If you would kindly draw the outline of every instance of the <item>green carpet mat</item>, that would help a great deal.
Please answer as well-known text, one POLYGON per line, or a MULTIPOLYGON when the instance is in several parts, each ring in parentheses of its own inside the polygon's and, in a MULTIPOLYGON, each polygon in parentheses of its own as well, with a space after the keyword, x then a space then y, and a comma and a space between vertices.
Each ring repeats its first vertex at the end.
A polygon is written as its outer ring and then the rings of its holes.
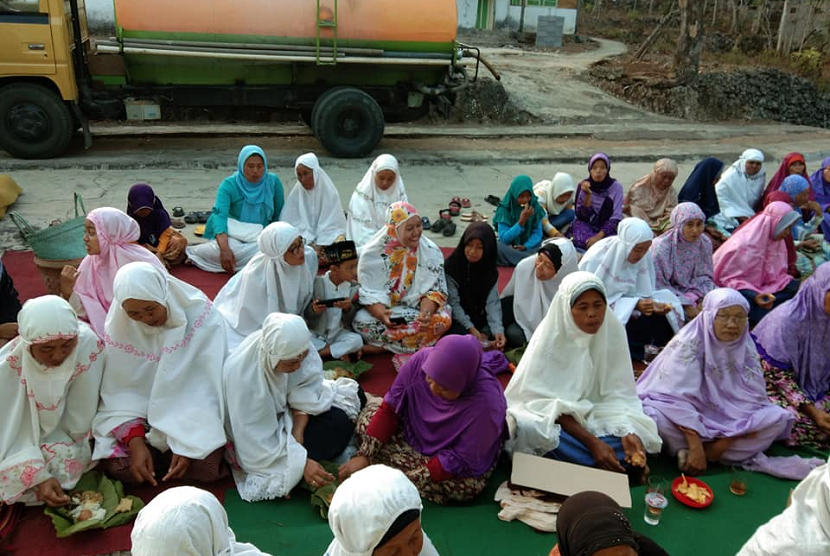
MULTIPOLYGON (((648 526, 643 520, 645 487, 632 488, 633 507, 626 511, 634 528, 655 540, 673 556, 733 556, 759 526, 784 509, 790 492, 798 482, 778 479, 758 473, 751 474, 747 494, 741 498, 733 495, 728 491, 729 469, 715 464, 701 477, 714 491, 714 501, 708 508, 700 510, 686 507, 672 497, 659 526, 648 526)), ((477 500, 467 505, 444 507, 425 502, 423 516, 423 526, 442 556, 491 556, 512 554, 524 556, 547 556, 556 541, 556 534, 538 533, 520 522, 503 522, 496 517, 500 507, 492 500, 498 485, 508 477, 508 465, 504 462, 499 465, 488 487, 477 500)), ((275 555, 308 556, 321 556, 333 537, 326 522, 315 514, 309 502, 309 493, 296 488, 291 499, 250 504, 241 500, 234 489, 227 492, 225 504, 231 526, 239 540, 256 544, 260 549, 275 555)), ((675 461, 662 457, 648 459, 653 473, 672 481, 678 474, 675 461)), ((769 455, 790 455, 791 451, 775 446, 769 455)))

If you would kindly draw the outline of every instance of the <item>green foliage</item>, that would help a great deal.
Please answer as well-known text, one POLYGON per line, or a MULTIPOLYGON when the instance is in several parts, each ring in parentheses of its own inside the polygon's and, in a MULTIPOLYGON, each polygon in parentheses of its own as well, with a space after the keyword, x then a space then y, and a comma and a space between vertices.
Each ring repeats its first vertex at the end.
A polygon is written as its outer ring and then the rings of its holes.
POLYGON ((823 59, 821 52, 814 48, 810 48, 799 52, 794 52, 790 54, 790 59, 798 73, 805 76, 814 78, 820 76, 823 59))

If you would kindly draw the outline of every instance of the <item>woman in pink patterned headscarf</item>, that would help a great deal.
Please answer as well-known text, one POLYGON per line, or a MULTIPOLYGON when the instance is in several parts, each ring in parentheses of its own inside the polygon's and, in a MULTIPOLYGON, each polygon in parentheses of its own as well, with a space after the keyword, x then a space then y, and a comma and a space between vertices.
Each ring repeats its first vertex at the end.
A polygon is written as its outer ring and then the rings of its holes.
POLYGON ((149 251, 136 243, 140 235, 140 227, 135 220, 120 210, 108 207, 102 207, 89 212, 86 218, 84 240, 88 255, 84 258, 78 268, 67 265, 62 271, 60 284, 61 296, 68 300, 80 317, 89 321, 91 327, 99 337, 103 336, 105 319, 113 298, 113 282, 118 269, 128 263, 142 261, 150 263, 166 272, 162 263, 149 251))

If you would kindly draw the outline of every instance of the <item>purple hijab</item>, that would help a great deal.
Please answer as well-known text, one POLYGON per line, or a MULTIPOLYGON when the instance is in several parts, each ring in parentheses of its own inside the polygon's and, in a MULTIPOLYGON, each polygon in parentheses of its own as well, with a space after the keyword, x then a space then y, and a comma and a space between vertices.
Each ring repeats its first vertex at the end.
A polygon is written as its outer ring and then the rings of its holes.
POLYGON ((811 175, 810 179, 813 192, 817 201, 825 212, 823 222, 821 227, 825 237, 825 240, 830 241, 830 215, 826 211, 830 204, 830 182, 824 180, 823 171, 830 166, 830 157, 824 159, 819 169, 811 175))
POLYGON ((795 374, 796 381, 813 402, 824 398, 830 390, 830 318, 824 311, 824 297, 830 289, 830 264, 825 263, 819 266, 813 274, 803 282, 795 297, 777 307, 760 321, 753 331, 753 335, 763 357, 776 366, 790 370, 795 374))
POLYGON ((739 340, 727 343, 718 340, 714 332, 715 317, 721 308, 739 306, 748 312, 749 304, 739 292, 726 288, 718 288, 706 295, 701 313, 677 333, 658 357, 649 366, 636 385, 637 392, 642 401, 645 413, 653 418, 658 412, 675 424, 695 430, 703 438, 733 437, 772 426, 784 419, 794 421, 794 417, 786 410, 771 403, 767 397, 765 381, 754 344, 746 327, 739 340))
POLYGON ((504 366, 504 355, 498 351, 482 352, 479 341, 473 336, 448 335, 440 339, 434 347, 423 348, 413 355, 401 369, 383 401, 392 406, 402 422, 406 440, 415 450, 429 457, 437 455, 444 470, 459 477, 480 477, 494 466, 501 451, 505 428, 506 402, 502 388, 493 370, 504 366), (446 389, 462 393, 458 399, 450 401, 434 395, 426 381, 427 376, 446 389))
POLYGON ((128 195, 128 204, 126 213, 139 224, 140 230, 139 244, 147 244, 157 246, 161 236, 171 225, 169 216, 162 203, 156 196, 152 188, 146 184, 135 184, 130 189, 128 195), (144 208, 149 208, 153 211, 145 217, 138 217, 134 213, 144 208))
POLYGON ((671 212, 671 228, 662 235, 654 239, 650 249, 652 254, 656 272, 656 288, 661 289, 669 289, 687 305, 695 304, 715 287, 713 265, 713 251, 711 241, 704 233, 692 244, 683 238, 683 226, 691 220, 697 219, 706 222, 705 214, 699 206, 691 202, 685 202, 677 205, 671 212))
MULTIPOLYGON (((592 195, 591 209, 598 215, 607 198, 613 203, 613 212, 610 217, 620 221, 623 217, 622 213, 623 199, 623 188, 621 184, 611 176, 611 165, 609 157, 603 153, 597 153, 590 158, 588 165, 589 172, 587 177, 592 195), (601 182, 594 181, 590 176, 590 170, 595 162, 602 159, 606 164, 608 169, 608 173, 605 179, 601 182)), ((577 193, 575 202, 576 206, 581 206, 581 200, 580 199, 583 194, 581 188, 577 188, 577 193)))

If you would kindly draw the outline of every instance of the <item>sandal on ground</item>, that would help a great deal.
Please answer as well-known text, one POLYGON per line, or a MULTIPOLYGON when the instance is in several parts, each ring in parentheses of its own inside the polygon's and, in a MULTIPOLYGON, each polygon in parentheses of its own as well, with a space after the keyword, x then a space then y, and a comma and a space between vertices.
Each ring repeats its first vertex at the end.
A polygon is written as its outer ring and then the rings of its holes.
POLYGON ((171 217, 170 220, 171 226, 176 229, 181 229, 185 227, 186 225, 184 218, 180 217, 171 217))
POLYGON ((494 206, 498 207, 501 203, 501 199, 491 194, 492 195, 487 195, 484 199, 486 202, 494 206))
POLYGON ((193 233, 197 236, 202 236, 204 233, 205 229, 205 225, 201 224, 203 225, 199 225, 194 229, 193 233))
POLYGON ((449 203, 449 209, 451 216, 459 216, 461 211, 461 206, 460 201, 459 201, 454 200, 449 203))
POLYGON ((471 202, 469 198, 462 198, 460 202, 461 202, 462 209, 463 208, 471 208, 471 202))
POLYGON ((471 222, 487 222, 489 216, 474 210, 471 214, 471 222))
POLYGON ((188 224, 194 224, 199 223, 199 213, 197 212, 191 212, 184 216, 184 221, 188 224))
POLYGON ((441 233, 444 229, 449 220, 440 219, 433 223, 432 224, 430 230, 436 233, 441 233))
POLYGON ((201 211, 197 213, 198 217, 198 222, 201 223, 206 223, 212 213, 212 211, 201 211))
POLYGON ((422 223, 422 228, 425 230, 430 230, 431 228, 431 224, 430 220, 427 216, 423 216, 421 219, 422 223))
POLYGON ((172 216, 175 217, 184 217, 185 213, 183 207, 179 206, 175 206, 172 210, 172 216))
POLYGON ((448 221, 442 231, 442 235, 446 237, 450 237, 454 235, 456 231, 457 227, 455 223, 451 221, 448 221))
POLYGON ((461 213, 460 218, 461 221, 466 222, 472 222, 473 214, 472 212, 463 212, 465 213, 461 213))

